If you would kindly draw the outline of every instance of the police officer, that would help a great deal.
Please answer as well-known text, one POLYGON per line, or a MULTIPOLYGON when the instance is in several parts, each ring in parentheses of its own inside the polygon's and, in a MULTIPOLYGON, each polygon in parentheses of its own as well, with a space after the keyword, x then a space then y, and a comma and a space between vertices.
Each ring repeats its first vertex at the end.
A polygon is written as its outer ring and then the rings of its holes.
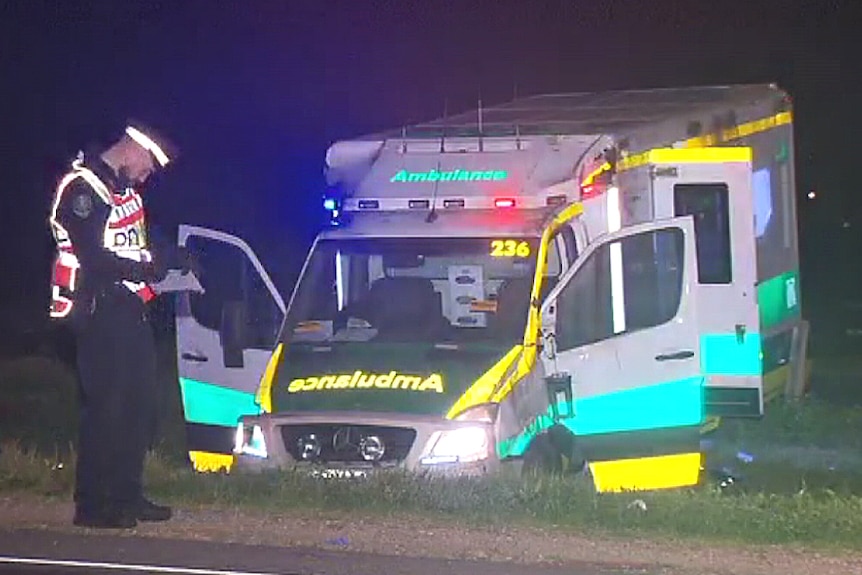
POLYGON ((152 285, 165 277, 169 268, 189 269, 176 254, 150 253, 144 207, 138 190, 156 170, 164 168, 175 156, 172 146, 152 129, 130 122, 119 140, 99 154, 88 157, 80 154, 58 185, 51 210, 50 223, 57 248, 52 277, 51 317, 69 322, 76 339, 79 381, 80 417, 75 493, 74 525, 109 528, 132 528, 139 521, 162 521, 171 518, 171 508, 157 505, 145 498, 142 487, 144 458, 149 446, 156 390, 156 355, 153 331, 147 323, 147 304, 155 295, 152 285))

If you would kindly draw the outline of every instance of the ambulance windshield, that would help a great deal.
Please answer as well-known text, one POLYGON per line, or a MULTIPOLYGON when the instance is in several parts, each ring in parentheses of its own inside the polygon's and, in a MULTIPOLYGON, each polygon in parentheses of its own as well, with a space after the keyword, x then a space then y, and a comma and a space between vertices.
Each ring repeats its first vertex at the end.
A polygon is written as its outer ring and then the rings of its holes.
MULTIPOLYGON (((522 339, 527 317, 539 242, 537 238, 383 238, 322 240, 316 246, 300 281, 288 315, 285 333, 292 343, 339 342, 398 342, 514 344, 522 339)), ((548 259, 548 279, 553 280, 560 271, 559 259, 551 252, 548 259)))

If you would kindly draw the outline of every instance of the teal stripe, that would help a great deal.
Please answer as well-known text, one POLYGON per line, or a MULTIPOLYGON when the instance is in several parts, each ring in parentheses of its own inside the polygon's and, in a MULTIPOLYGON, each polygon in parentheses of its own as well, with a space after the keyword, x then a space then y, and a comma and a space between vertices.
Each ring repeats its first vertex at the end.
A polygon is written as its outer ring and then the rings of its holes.
POLYGON ((760 333, 746 333, 740 342, 735 334, 708 334, 700 337, 701 366, 703 373, 707 375, 756 376, 762 375, 762 349, 760 333))
POLYGON ((185 417, 186 421, 196 423, 234 427, 243 415, 256 415, 260 413, 260 408, 255 402, 254 394, 226 388, 191 379, 180 377, 180 385, 185 417))
POLYGON ((518 457, 524 454, 532 441, 535 437, 554 425, 554 421, 550 414, 550 407, 547 413, 540 414, 522 431, 518 434, 512 437, 498 441, 497 446, 497 453, 499 458, 502 459, 509 457, 518 457))
MULTIPOLYGON (((575 416, 561 421, 575 436, 584 436, 620 432, 700 425, 704 418, 704 393, 703 378, 697 377, 685 379, 578 399, 574 401, 575 416)), ((547 413, 541 414, 521 433, 498 443, 497 450, 501 458, 523 455, 533 438, 553 425, 550 407, 547 413)), ((577 394, 577 384, 573 387, 577 394)))

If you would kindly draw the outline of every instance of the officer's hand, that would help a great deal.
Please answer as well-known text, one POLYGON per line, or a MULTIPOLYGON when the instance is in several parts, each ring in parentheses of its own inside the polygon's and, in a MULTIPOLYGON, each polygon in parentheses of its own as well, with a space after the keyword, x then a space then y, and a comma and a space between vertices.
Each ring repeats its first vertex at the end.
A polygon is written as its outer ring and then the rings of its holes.
POLYGON ((169 269, 159 258, 154 258, 153 260, 145 264, 148 283, 158 283, 165 279, 169 270, 169 269))
POLYGON ((184 245, 177 248, 177 258, 180 270, 185 274, 191 271, 197 276, 200 272, 200 267, 197 259, 184 245))

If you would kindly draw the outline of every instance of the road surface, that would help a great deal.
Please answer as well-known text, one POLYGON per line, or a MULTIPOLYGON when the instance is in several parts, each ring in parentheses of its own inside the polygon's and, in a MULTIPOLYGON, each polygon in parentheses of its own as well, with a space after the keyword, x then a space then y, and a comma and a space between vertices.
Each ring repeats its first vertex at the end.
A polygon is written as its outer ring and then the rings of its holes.
POLYGON ((451 560, 392 556, 346 551, 330 551, 308 548, 291 547, 287 548, 103 534, 75 534, 26 529, 0 530, 0 575, 64 575, 101 574, 126 575, 145 573, 160 573, 182 575, 507 575, 650 575, 641 569, 617 568, 587 564, 547 565, 533 565, 467 560, 451 560))

